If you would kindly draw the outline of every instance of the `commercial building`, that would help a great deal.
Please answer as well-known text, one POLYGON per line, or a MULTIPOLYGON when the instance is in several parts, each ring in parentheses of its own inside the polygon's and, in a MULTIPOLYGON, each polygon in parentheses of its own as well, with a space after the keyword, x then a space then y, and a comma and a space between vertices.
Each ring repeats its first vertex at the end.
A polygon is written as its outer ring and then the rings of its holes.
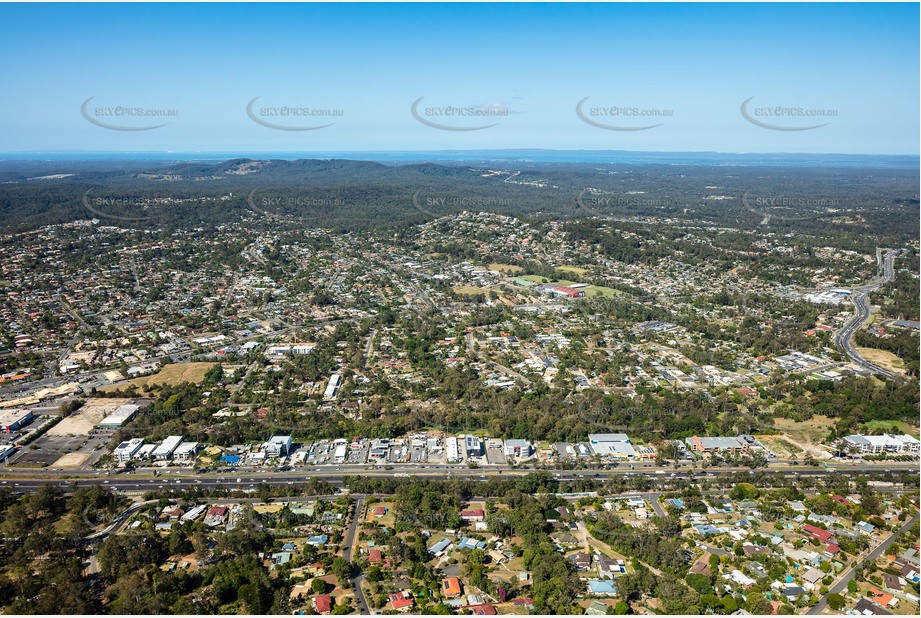
POLYGON ((113 457, 116 461, 121 463, 129 461, 136 455, 144 443, 144 440, 139 438, 135 438, 130 440, 122 442, 113 450, 113 457))
POLYGON ((0 447, 0 462, 4 461, 16 452, 16 449, 14 445, 6 444, 2 444, 0 447))
POLYGON ((447 463, 457 463, 461 461, 461 456, 460 456, 458 439, 455 437, 448 437, 446 440, 446 459, 447 463))
POLYGON ((484 454, 484 449, 482 441, 477 437, 468 435, 465 439, 465 448, 467 456, 480 457, 484 454))
POLYGON ((846 299, 849 292, 845 290, 828 290, 807 294, 803 298, 808 302, 818 304, 837 305, 841 303, 846 299))
POLYGON ((699 453, 728 452, 743 451, 747 449, 747 445, 743 442, 733 437, 701 437, 695 436, 690 438, 686 438, 685 442, 691 450, 699 453))
POLYGON ((523 458, 530 457, 533 452, 533 448, 529 441, 517 439, 510 439, 505 441, 504 452, 506 456, 513 456, 523 458))
POLYGON ((588 435, 590 448, 595 455, 606 457, 611 457, 617 459, 631 459, 636 457, 636 452, 631 444, 628 435, 621 433, 616 433, 612 434, 592 434, 588 435))
POLYGON ((133 457, 133 459, 140 461, 149 461, 152 457, 153 453, 156 449, 158 445, 156 444, 143 444, 133 457))
POLYGON ((272 436, 268 442, 264 443, 263 447, 267 458, 279 458, 284 457, 291 453, 293 446, 292 438, 290 435, 286 436, 280 436, 272 436))
POLYGON ((134 416, 141 407, 135 404, 125 404, 118 407, 96 426, 105 429, 115 429, 120 427, 134 416))
POLYGON ((344 463, 347 456, 348 446, 346 443, 341 443, 336 446, 334 453, 334 461, 339 464, 344 463))
POLYGON ((369 461, 385 460, 389 452, 390 444, 389 439, 381 439, 372 441, 369 450, 368 457, 369 461))
POLYGON ((846 436, 843 440, 845 448, 853 448, 864 454, 875 454, 886 453, 907 454, 918 453, 921 445, 918 440, 908 434, 897 435, 884 434, 880 436, 854 435, 846 436))
POLYGON ((574 299, 584 297, 585 293, 584 291, 567 286, 555 286, 549 291, 556 296, 562 296, 574 299))
POLYGON ((0 430, 9 432, 16 431, 28 424, 35 418, 31 410, 17 409, 19 410, 9 410, 0 412, 0 430))
POLYGON ((173 460, 182 463, 190 463, 195 460, 195 456, 199 449, 199 446, 197 442, 182 442, 176 448, 173 454, 173 460))
POLYGON ((183 441, 183 436, 169 436, 160 443, 152 452, 152 458, 157 461, 169 461, 172 457, 174 452, 183 441))

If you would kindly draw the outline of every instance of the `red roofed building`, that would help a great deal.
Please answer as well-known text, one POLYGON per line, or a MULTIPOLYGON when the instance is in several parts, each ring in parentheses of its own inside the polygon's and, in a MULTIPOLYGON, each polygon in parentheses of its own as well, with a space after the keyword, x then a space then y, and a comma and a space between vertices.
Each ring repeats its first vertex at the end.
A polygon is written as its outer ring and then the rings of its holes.
POLYGON ((208 511, 206 517, 217 517, 221 518, 225 517, 228 511, 228 508, 224 506, 212 506, 208 511))
POLYGON ((819 539, 820 541, 827 542, 832 538, 832 534, 826 530, 817 527, 810 524, 804 524, 803 529, 804 533, 815 538, 819 539))
POLYGON ((331 612, 333 604, 331 595, 318 595, 313 598, 313 604, 315 611, 321 614, 328 614, 331 612))
POLYGON ((368 560, 370 564, 377 564, 382 562, 383 558, 381 550, 373 548, 369 549, 368 556, 368 560))
POLYGON ((833 543, 829 543, 824 550, 826 554, 832 557, 836 555, 841 551, 838 545, 833 543))
POLYGON ((452 598, 461 596, 462 592, 462 588, 459 579, 456 577, 450 577, 442 580, 442 593, 447 598, 452 598))
POLYGON ((408 611, 414 604, 413 598, 408 594, 404 592, 392 594, 389 597, 390 602, 394 609, 403 612, 408 611))
POLYGON ((577 298, 584 297, 585 293, 583 290, 579 290, 566 286, 556 286, 551 290, 556 294, 561 296, 565 296, 571 298, 577 298))
POLYGON ((527 607, 525 608, 530 608, 534 602, 533 598, 527 597, 519 597, 512 601, 513 605, 527 607))
POLYGON ((469 509, 460 511, 460 516, 463 520, 468 521, 472 521, 476 522, 480 521, 484 521, 485 517, 485 511, 482 509, 469 509))
POLYGON ((481 605, 469 606, 472 615, 497 615, 497 611, 493 605, 487 604, 483 604, 481 605))

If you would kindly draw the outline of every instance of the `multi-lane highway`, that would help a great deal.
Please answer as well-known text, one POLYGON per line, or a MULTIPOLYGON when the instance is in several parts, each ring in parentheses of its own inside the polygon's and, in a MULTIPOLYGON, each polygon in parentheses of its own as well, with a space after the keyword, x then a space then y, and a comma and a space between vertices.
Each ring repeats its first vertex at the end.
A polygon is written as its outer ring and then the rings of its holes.
POLYGON ((850 358, 853 363, 866 370, 892 378, 897 377, 894 373, 869 362, 858 353, 853 344, 854 335, 870 317, 870 311, 868 299, 868 293, 876 290, 894 279, 894 259, 901 252, 897 250, 888 250, 882 258, 882 277, 862 286, 852 289, 850 298, 854 306, 855 312, 834 335, 834 344, 850 358))
MULTIPOLYGON (((271 472, 195 473, 190 470, 177 470, 157 476, 143 471, 109 476, 72 472, 68 474, 5 470, 0 479, 0 487, 25 492, 34 491, 47 484, 61 487, 102 485, 121 492, 140 492, 171 489, 184 490, 198 487, 204 489, 222 487, 232 490, 252 490, 263 484, 278 486, 297 486, 314 479, 322 480, 337 488, 344 487, 343 478, 347 476, 377 477, 460 478, 478 480, 522 476, 536 471, 531 469, 449 467, 445 466, 397 466, 390 470, 362 465, 343 465, 285 472, 271 472)), ((638 469, 622 468, 580 471, 564 470, 547 470, 555 480, 563 482, 576 480, 644 477, 660 482, 675 478, 703 478, 749 472, 748 468, 736 468, 678 469, 664 467, 638 469)), ((760 473, 785 475, 791 478, 836 473, 847 475, 918 473, 918 464, 889 462, 885 466, 869 464, 825 466, 778 466, 759 469, 760 473)))

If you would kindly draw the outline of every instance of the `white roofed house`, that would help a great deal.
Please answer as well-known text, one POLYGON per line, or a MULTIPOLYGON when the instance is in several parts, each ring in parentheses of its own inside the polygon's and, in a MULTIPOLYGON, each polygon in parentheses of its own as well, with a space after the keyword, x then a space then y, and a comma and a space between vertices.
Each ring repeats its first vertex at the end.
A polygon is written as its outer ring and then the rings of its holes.
POLYGON ((802 585, 808 590, 814 590, 825 576, 825 574, 820 569, 812 568, 802 575, 804 584, 802 585))
POLYGON ((333 374, 330 378, 327 386, 324 392, 323 398, 327 400, 335 399, 341 386, 342 380, 341 375, 337 374, 333 374))
POLYGON ((183 440, 183 436, 169 436, 161 442, 153 452, 152 454, 152 458, 157 461, 168 461, 172 459, 173 454, 183 440))

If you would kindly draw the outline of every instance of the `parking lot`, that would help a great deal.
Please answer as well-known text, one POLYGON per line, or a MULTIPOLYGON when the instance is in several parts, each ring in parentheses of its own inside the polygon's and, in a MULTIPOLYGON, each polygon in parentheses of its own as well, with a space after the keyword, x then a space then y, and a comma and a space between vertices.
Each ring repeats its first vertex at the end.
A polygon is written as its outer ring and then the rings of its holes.
POLYGON ((486 445, 486 456, 489 463, 503 465, 507 463, 507 458, 504 452, 503 445, 501 440, 487 440, 486 445))
POLYGON ((351 464, 362 464, 367 461, 370 448, 370 442, 366 442, 355 448, 349 448, 347 462, 351 464))

